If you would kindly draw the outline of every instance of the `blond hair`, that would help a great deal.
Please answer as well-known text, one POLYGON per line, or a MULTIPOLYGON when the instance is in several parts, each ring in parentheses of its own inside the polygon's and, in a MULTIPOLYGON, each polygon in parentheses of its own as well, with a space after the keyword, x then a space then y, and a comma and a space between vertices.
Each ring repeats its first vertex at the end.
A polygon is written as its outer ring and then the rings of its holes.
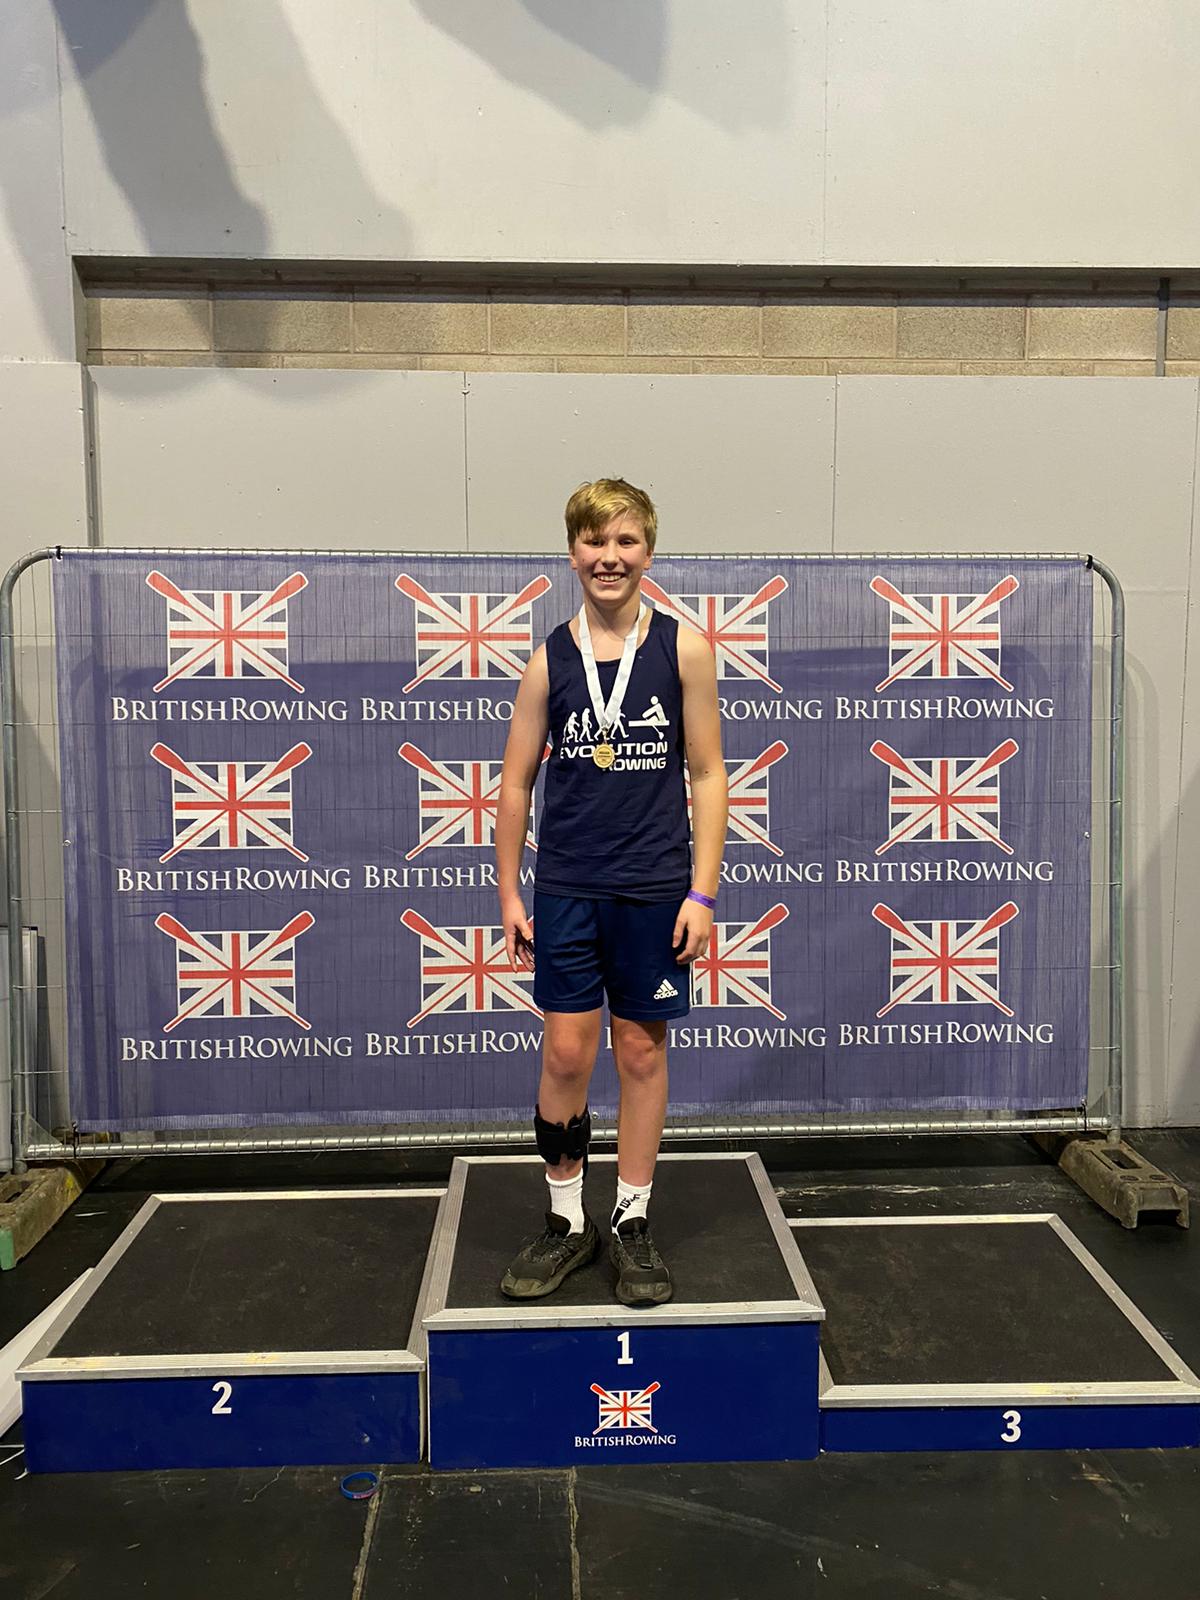
POLYGON ((633 514, 640 522, 650 553, 654 551, 657 533, 657 514, 652 501, 644 491, 619 478, 602 478, 580 485, 569 498, 565 510, 565 519, 569 549, 573 549, 576 539, 581 533, 601 530, 614 518, 624 513, 633 514))

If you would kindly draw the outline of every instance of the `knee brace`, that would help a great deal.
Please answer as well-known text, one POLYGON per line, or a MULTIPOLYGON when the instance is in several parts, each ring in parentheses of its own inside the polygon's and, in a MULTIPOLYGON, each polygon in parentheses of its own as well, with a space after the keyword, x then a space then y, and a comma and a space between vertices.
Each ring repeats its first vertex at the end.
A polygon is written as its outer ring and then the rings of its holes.
POLYGON ((574 1161, 582 1158, 585 1172, 587 1168, 587 1154, 591 1133, 590 1111, 586 1107, 581 1115, 572 1117, 565 1127, 562 1122, 552 1123, 542 1118, 539 1110, 535 1108, 534 1127, 537 1150, 547 1166, 556 1167, 565 1159, 574 1161))

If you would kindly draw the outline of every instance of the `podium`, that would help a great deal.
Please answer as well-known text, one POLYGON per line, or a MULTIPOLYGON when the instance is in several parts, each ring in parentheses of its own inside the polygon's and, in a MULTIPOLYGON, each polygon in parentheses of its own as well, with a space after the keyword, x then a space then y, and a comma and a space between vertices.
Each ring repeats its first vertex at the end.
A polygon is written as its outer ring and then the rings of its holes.
POLYGON ((1063 1222, 1054 1214, 1030 1214, 802 1219, 792 1224, 828 1309, 820 1366, 822 1448, 827 1451, 1103 1449, 1200 1445, 1200 1381, 1063 1222))
POLYGON ((602 1251, 591 1265, 579 1269, 546 1301, 511 1301, 499 1293, 499 1278, 523 1238, 537 1232, 547 1203, 542 1162, 537 1157, 461 1158, 454 1163, 433 1263, 425 1325, 428 1342, 429 1452, 433 1468, 536 1467, 650 1461, 803 1460, 819 1451, 818 1341, 823 1309, 757 1154, 660 1155, 653 1199, 653 1233, 671 1270, 676 1293, 667 1306, 629 1309, 615 1299, 608 1255, 608 1219, 615 1200, 616 1157, 593 1157, 585 1184, 585 1204, 601 1231, 602 1251))
POLYGON ((370 1466, 428 1458, 433 1469, 808 1459, 823 1451, 1079 1449, 1200 1446, 1200 1380, 1057 1216, 1042 1213, 785 1219, 757 1154, 660 1155, 653 1202, 653 1230, 671 1270, 676 1294, 666 1306, 627 1309, 616 1300, 606 1245, 617 1174, 614 1156, 592 1159, 584 1200, 602 1235, 602 1253, 544 1301, 508 1301, 497 1285, 522 1239, 538 1231, 546 1201, 542 1162, 535 1156, 458 1158, 446 1190, 381 1188, 152 1195, 21 1367, 27 1464, 32 1472, 268 1465, 370 1466))
POLYGON ((26 1459, 31 1472, 107 1469, 416 1462, 422 1456, 423 1315, 429 1253, 442 1190, 358 1190, 152 1195, 21 1368, 26 1459))

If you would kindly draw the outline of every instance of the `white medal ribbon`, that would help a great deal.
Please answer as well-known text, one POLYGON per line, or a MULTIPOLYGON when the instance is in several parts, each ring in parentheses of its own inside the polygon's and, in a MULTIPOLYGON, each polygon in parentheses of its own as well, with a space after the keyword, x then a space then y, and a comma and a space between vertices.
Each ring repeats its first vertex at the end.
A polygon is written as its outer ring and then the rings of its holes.
POLYGON ((609 732, 620 714, 630 679, 642 625, 650 610, 643 604, 639 609, 637 620, 625 637, 620 663, 612 692, 606 706, 603 700, 598 670, 585 607, 581 607, 578 616, 581 654, 591 703, 596 720, 595 742, 607 742, 609 732))

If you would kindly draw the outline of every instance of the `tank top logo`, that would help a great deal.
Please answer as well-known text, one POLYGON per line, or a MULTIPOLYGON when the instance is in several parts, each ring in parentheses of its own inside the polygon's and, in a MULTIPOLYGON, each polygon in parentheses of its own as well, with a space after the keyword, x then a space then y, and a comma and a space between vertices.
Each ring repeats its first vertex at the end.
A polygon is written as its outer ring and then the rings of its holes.
MULTIPOLYGON (((669 718, 658 695, 654 694, 639 716, 630 715, 628 709, 623 709, 610 729, 608 741, 616 750, 616 759, 609 772, 665 770, 670 747, 663 735, 669 726, 669 718)), ((561 747, 557 753, 561 760, 591 759, 595 741, 594 717, 590 705, 585 704, 568 712, 564 727, 561 747)))

